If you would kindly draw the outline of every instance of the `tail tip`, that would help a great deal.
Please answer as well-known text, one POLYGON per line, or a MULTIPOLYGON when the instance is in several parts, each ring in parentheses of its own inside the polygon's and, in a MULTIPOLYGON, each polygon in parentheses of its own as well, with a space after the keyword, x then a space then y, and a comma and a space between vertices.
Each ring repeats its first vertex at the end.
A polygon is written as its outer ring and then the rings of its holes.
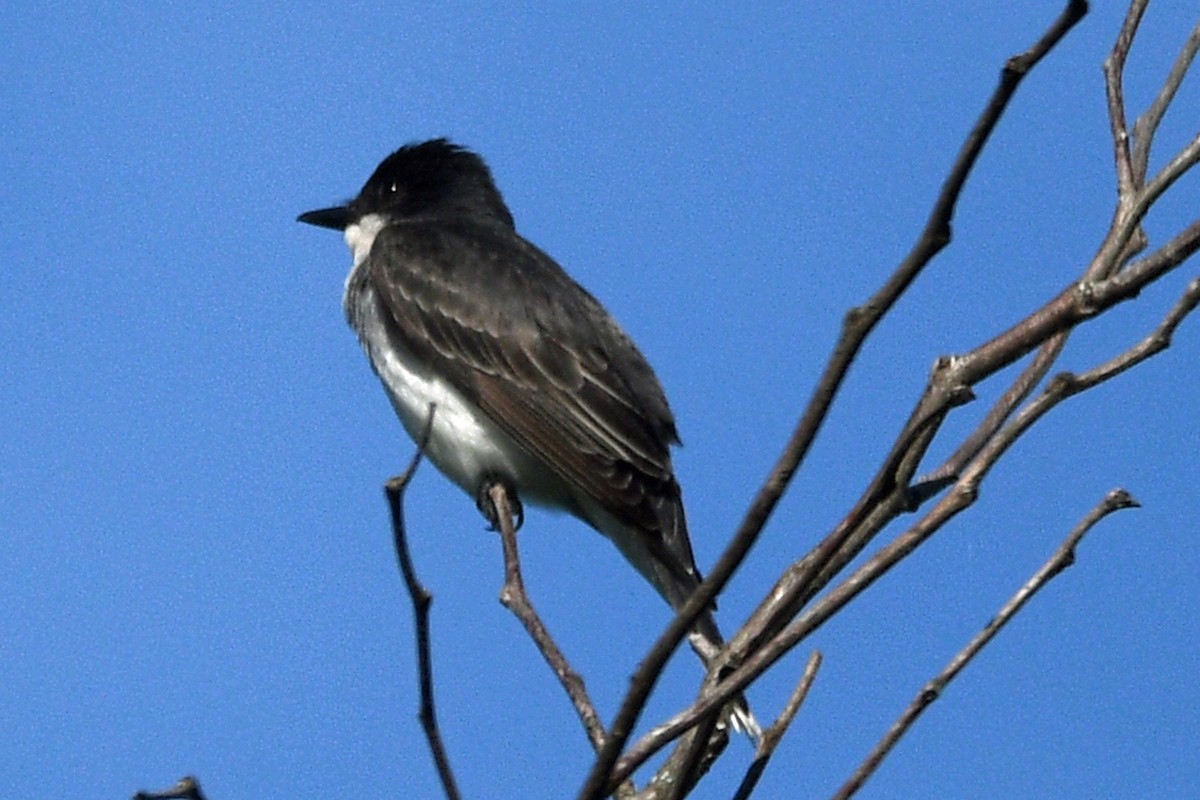
POLYGON ((762 730, 757 720, 743 700, 732 705, 728 718, 731 726, 734 730, 748 737, 756 747, 760 741, 762 736, 762 730))

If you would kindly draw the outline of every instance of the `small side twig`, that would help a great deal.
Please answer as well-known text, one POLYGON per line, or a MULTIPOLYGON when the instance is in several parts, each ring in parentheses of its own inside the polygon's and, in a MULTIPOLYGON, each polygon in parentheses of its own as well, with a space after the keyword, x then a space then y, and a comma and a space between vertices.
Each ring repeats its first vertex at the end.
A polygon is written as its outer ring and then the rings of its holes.
POLYGON ((134 800, 205 800, 197 779, 192 776, 185 776, 172 788, 159 792, 138 791, 134 796, 134 800))
POLYGON ((960 652, 955 655, 943 670, 926 684, 843 786, 833 796, 834 800, 847 800, 859 790, 924 711, 939 698, 949 684, 965 667, 1025 605, 1029 600, 1055 577, 1074 563, 1076 547, 1089 530, 1103 518, 1114 511, 1139 506, 1137 502, 1124 488, 1111 491, 1078 523, 1051 557, 1009 600, 998 613, 960 652))
POLYGON ((1172 67, 1166 80, 1151 104, 1135 122, 1132 134, 1134 144, 1132 158, 1134 172, 1137 179, 1144 182, 1147 171, 1153 139, 1163 118, 1200 48, 1200 23, 1194 27, 1172 67))
POLYGON ((1124 96, 1123 76, 1126 60, 1149 0, 1135 0, 1131 4, 1112 51, 1104 64, 1106 91, 1117 176, 1119 198, 1131 197, 1144 181, 1144 172, 1138 181, 1130 155, 1124 96))
POLYGON ((488 489, 488 496, 493 506, 497 528, 502 540, 505 568, 505 581, 500 593, 500 602, 518 618, 567 693, 585 729, 594 749, 598 752, 604 744, 606 732, 588 695, 582 677, 571 666, 530 602, 523 582, 513 520, 512 503, 505 485, 501 482, 495 482, 488 489))
POLYGON ((822 654, 815 650, 810 656, 800 679, 784 707, 775 722, 764 731, 757 748, 755 756, 732 800, 746 800, 751 796, 776 749, 795 718, 813 683, 822 661, 822 654))
POLYGON ((418 659, 420 701, 419 718, 426 736, 445 795, 452 800, 458 800, 460 795, 440 732, 436 714, 429 628, 429 610, 433 597, 417 577, 408 546, 403 514, 403 496, 424 454, 436 410, 432 404, 415 454, 405 470, 385 483, 384 489, 390 511, 394 541, 399 567, 412 602, 418 659))

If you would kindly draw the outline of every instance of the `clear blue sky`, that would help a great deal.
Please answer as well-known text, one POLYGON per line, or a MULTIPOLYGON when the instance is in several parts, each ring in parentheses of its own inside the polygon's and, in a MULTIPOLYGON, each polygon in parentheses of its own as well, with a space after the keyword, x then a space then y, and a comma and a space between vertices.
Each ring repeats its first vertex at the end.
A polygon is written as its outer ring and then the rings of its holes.
MULTIPOLYGON (((907 249, 1005 57, 1035 40, 1060 3, 779 4, 773 9, 671 7, 431 5, 13 4, 4 7, 0 221, 0 410, 0 767, 7 797, 113 797, 198 774, 211 798, 437 796, 435 777, 419 727, 409 605, 395 571, 381 484, 412 452, 340 312, 348 254, 338 236, 294 223, 296 213, 350 197, 382 157, 406 141, 447 134, 486 156, 522 230, 603 300, 641 344, 668 390, 686 446, 675 455, 702 568, 715 559, 804 404, 846 308, 868 296, 907 249)), ((1015 449, 986 485, 978 505, 823 631, 750 695, 763 718, 777 710, 812 645, 826 653, 825 667, 759 796, 828 796, 914 694, 1048 556, 1065 533, 1110 487, 1125 485, 1146 507, 1104 521, 1065 572, 961 678, 901 745, 862 797, 1172 797, 1194 792, 1200 748, 1197 492, 1200 325, 1190 319, 1167 355, 1061 408, 1015 449)), ((1100 66, 1120 22, 1117 9, 1099 6, 1024 86, 963 197, 954 242, 869 342, 820 441, 760 546, 721 602, 724 628, 736 627, 768 581, 844 514, 908 412, 936 355, 965 350, 1032 309, 1081 271, 1108 222, 1114 190, 1100 66)), ((571 797, 591 756, 570 707, 515 621, 498 603, 501 551, 468 499, 427 468, 409 495, 416 564, 432 593, 439 700, 451 754, 467 797, 571 797)), ((608 718, 668 611, 607 543, 572 519, 531 512, 521 537, 530 592, 608 718)), ((1072 341, 1062 368, 1085 369, 1142 336, 1173 301, 1195 264, 1072 341)), ((1130 104, 1143 103, 1191 27, 1184 2, 1152 6, 1131 62, 1130 104)), ((1169 148, 1193 136, 1200 81, 1193 75, 1161 137, 1169 148)), ((687 654, 674 661, 653 718, 686 701, 699 670, 687 654)), ((1159 239, 1196 213, 1194 178, 1149 229, 1159 239)), ((703 797, 720 797, 750 752, 738 742, 703 797)), ((1001 385, 991 380, 947 428, 963 432, 1001 385)))

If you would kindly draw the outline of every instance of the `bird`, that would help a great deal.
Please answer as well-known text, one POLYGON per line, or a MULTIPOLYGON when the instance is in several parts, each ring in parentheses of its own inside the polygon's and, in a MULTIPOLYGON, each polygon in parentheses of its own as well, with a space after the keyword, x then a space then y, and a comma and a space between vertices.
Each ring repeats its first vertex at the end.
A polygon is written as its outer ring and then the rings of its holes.
MULTIPOLYGON (((658 377, 633 341, 600 302, 574 280, 549 255, 522 237, 485 161, 474 152, 445 138, 405 144, 382 160, 354 198, 343 204, 302 213, 297 221, 342 232, 353 257, 343 296, 343 309, 404 428, 438 470, 472 496, 491 524, 496 522, 486 493, 497 481, 505 485, 519 525, 525 502, 569 513, 604 535, 676 611, 701 583, 688 532, 680 486, 672 466, 670 447, 680 443, 675 420, 658 377)), ((689 634, 689 642, 706 665, 716 658, 724 644, 711 610, 704 611, 689 634)), ((730 723, 756 740, 761 729, 741 697, 726 712, 730 723)))

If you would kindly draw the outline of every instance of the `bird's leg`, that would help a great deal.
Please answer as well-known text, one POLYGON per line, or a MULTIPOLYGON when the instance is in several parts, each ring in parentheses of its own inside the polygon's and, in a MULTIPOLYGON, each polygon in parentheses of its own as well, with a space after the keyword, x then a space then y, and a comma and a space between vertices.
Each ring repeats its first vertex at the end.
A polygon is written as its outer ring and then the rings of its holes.
POLYGON ((477 508, 487 521, 489 530, 496 531, 499 525, 499 516, 496 508, 491 498, 491 488, 498 483, 504 486, 511 511, 515 519, 514 531, 519 531, 523 524, 524 518, 523 506, 518 495, 510 482, 500 476, 488 474, 484 476, 479 485, 476 496, 477 508))

